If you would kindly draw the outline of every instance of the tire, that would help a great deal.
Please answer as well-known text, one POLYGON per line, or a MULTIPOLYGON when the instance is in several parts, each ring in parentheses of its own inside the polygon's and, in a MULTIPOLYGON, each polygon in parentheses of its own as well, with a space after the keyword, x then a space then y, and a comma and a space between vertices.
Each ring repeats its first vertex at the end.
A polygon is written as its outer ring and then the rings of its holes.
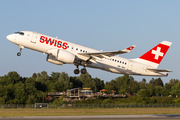
POLYGON ((81 68, 81 74, 86 74, 87 72, 87 70, 83 68, 82 70, 81 68))
POLYGON ((79 74, 79 69, 75 69, 74 72, 74 74, 79 74))
POLYGON ((21 53, 19 52, 18 51, 17 56, 21 56, 21 53))

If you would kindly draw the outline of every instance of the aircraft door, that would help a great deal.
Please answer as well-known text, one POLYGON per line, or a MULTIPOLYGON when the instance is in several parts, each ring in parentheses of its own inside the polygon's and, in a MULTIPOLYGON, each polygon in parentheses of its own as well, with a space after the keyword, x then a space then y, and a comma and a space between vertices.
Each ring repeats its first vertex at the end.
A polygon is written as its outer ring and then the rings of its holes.
POLYGON ((133 67, 133 61, 129 60, 128 66, 127 70, 132 71, 133 67))
POLYGON ((38 33, 34 32, 33 31, 31 42, 32 43, 36 44, 38 35, 38 33))

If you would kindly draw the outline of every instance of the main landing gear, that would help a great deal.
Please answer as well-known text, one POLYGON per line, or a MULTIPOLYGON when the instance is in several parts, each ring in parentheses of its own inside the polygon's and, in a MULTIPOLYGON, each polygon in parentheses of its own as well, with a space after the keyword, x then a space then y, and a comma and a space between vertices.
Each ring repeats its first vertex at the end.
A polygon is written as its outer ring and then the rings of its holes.
POLYGON ((77 67, 74 71, 74 74, 79 74, 79 69, 77 64, 76 68, 77 67))
POLYGON ((20 52, 17 53, 17 56, 21 56, 21 51, 24 47, 20 45, 18 47, 20 48, 20 52))
MULTIPOLYGON (((87 72, 86 68, 85 67, 81 69, 81 74, 86 74, 87 72)), ((74 74, 79 74, 80 70, 79 72, 78 64, 77 67, 74 71, 74 74)))
POLYGON ((87 72, 88 71, 84 68, 81 69, 81 74, 86 74, 87 72))

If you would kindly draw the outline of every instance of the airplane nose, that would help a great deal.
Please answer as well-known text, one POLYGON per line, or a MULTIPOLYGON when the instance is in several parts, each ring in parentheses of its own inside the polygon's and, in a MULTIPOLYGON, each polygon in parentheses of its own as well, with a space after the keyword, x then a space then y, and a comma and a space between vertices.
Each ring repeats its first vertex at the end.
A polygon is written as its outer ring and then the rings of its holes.
POLYGON ((10 41, 14 40, 13 39, 13 36, 12 35, 9 35, 5 37, 10 41))

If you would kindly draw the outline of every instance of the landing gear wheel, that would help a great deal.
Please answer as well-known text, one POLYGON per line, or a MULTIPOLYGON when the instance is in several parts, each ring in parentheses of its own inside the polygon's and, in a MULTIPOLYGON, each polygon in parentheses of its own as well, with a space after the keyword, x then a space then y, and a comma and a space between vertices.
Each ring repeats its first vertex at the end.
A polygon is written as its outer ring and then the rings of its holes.
POLYGON ((74 72, 74 74, 79 74, 79 69, 75 69, 74 72))
POLYGON ((21 56, 21 53, 19 52, 18 51, 17 56, 21 56))
POLYGON ((20 48, 20 52, 17 53, 17 56, 21 56, 21 52, 24 47, 20 45, 18 47, 20 48))
POLYGON ((84 68, 82 69, 81 70, 81 74, 86 74, 87 72, 88 71, 84 68))

